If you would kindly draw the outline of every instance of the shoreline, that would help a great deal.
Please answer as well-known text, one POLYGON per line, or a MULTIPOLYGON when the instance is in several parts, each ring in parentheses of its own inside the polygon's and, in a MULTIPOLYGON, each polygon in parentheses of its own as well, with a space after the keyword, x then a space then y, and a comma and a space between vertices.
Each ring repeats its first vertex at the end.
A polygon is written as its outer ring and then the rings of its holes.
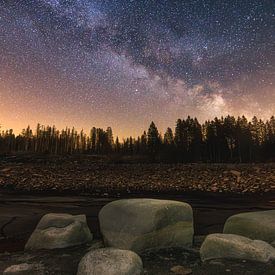
POLYGON ((176 195, 162 194, 141 194, 137 195, 133 194, 127 194, 127 196, 111 197, 71 196, 64 195, 60 196, 56 195, 37 195, 12 193, 6 194, 0 191, 0 253, 9 252, 22 251, 27 240, 42 216, 48 213, 58 213, 85 214, 89 225, 97 239, 101 237, 99 228, 98 215, 101 208, 107 203, 117 199, 145 197, 149 198, 169 199, 187 202, 193 207, 195 235, 200 236, 206 235, 212 233, 221 232, 225 221, 231 215, 244 212, 275 209, 275 195, 270 194, 266 196, 259 197, 243 195, 228 196, 225 194, 200 195, 180 194, 176 195))
POLYGON ((204 235, 216 232, 221 232, 225 221, 231 215, 242 212, 275 209, 275 163, 239 164, 191 164, 135 163, 112 163, 103 158, 94 158, 90 156, 40 156, 20 155, 0 160, 0 252, 22 250, 26 241, 42 215, 53 212, 58 213, 85 214, 92 231, 99 237, 98 213, 105 204, 115 199, 142 197, 178 200, 188 202, 194 209, 195 235, 204 235))

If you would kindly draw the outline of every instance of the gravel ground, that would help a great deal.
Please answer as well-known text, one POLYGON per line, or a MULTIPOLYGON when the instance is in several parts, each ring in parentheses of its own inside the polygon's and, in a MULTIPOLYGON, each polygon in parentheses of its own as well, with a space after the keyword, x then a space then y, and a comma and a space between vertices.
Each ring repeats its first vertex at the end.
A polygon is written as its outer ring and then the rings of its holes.
POLYGON ((161 193, 172 192, 170 193, 187 192, 210 192, 215 193, 219 192, 236 193, 271 193, 275 191, 275 163, 263 164, 164 164, 156 163, 152 164, 146 163, 112 163, 102 157, 88 156, 84 155, 80 156, 60 157, 36 156, 19 156, 3 157, 0 163, 0 190, 13 190, 23 192, 43 192, 85 194, 96 194, 107 195, 110 193, 143 193, 148 192, 161 193))

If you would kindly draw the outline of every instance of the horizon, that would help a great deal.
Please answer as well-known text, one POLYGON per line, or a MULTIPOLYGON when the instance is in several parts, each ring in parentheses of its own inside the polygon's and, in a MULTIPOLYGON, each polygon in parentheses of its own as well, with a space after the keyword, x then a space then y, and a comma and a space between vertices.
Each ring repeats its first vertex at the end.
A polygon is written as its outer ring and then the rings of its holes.
POLYGON ((126 134, 128 135, 121 136, 117 134, 118 130, 110 125, 103 126, 99 125, 93 125, 89 127, 91 128, 78 127, 67 125, 59 127, 55 124, 42 123, 38 122, 33 124, 28 124, 24 127, 18 129, 11 127, 5 127, 5 124, 1 122, 0 125, 0 135, 2 131, 6 131, 11 129, 16 136, 21 134, 23 130, 24 130, 29 126, 31 130, 35 133, 36 128, 38 124, 44 127, 50 126, 48 127, 54 127, 58 130, 65 130, 66 128, 70 129, 74 128, 78 134, 82 129, 85 134, 89 135, 93 127, 98 128, 105 130, 109 127, 111 127, 113 134, 114 140, 117 136, 121 142, 122 141, 127 138, 131 137, 135 139, 141 136, 145 131, 146 134, 151 122, 154 122, 161 136, 163 136, 167 128, 171 128, 174 134, 176 125, 177 119, 186 119, 189 117, 194 119, 196 118, 201 126, 208 121, 212 121, 216 118, 220 119, 224 118, 228 116, 232 116, 237 120, 238 117, 245 117, 250 123, 253 117, 257 117, 257 119, 262 121, 265 123, 273 117, 274 117, 274 114, 269 117, 265 118, 256 116, 249 117, 243 114, 237 116, 230 114, 226 115, 218 116, 203 120, 198 119, 195 115, 194 117, 188 115, 188 116, 181 118, 177 118, 174 122, 173 126, 171 125, 167 125, 164 127, 159 127, 157 122, 153 120, 149 122, 147 126, 143 127, 145 128, 135 135, 131 134, 126 134))

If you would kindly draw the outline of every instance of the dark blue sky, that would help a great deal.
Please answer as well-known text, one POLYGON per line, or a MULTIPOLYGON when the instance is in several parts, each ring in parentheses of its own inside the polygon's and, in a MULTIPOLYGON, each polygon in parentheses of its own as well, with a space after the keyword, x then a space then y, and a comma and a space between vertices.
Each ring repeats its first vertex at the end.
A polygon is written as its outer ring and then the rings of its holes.
POLYGON ((172 126, 177 118, 189 115, 196 116, 201 120, 230 113, 235 115, 244 114, 248 116, 257 115, 266 118, 273 114, 275 109, 275 90, 274 86, 275 67, 274 40, 275 28, 274 1, 137 1, 98 1, 78 0, 74 1, 46 0, 32 1, 0 1, 0 58, 1 62, 0 75, 0 113, 4 126, 18 129, 29 123, 35 124, 37 122, 55 124, 61 127, 67 125, 87 129, 91 126, 113 126, 115 132, 122 136, 129 134, 136 135, 146 128, 150 120, 155 120, 162 130, 168 125, 172 126), (14 115, 10 116, 11 108, 14 115))

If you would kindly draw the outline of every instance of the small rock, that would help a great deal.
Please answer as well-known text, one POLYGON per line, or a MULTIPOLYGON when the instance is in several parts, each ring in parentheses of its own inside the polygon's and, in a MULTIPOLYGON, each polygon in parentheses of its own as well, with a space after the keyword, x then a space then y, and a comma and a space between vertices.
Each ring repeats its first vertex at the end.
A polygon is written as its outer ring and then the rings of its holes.
POLYGON ((178 266, 174 266, 170 269, 173 273, 181 275, 187 275, 192 273, 192 269, 179 265, 178 266))
POLYGON ((9 267, 4 270, 3 275, 43 275, 44 273, 44 269, 43 265, 39 264, 35 264, 21 263, 23 264, 13 265, 9 267))
POLYGON ((229 171, 232 172, 230 173, 236 176, 236 177, 240 177, 241 176, 241 172, 234 170, 229 171))
POLYGON ((210 264, 220 266, 224 266, 224 263, 217 259, 218 260, 210 260, 210 264))

